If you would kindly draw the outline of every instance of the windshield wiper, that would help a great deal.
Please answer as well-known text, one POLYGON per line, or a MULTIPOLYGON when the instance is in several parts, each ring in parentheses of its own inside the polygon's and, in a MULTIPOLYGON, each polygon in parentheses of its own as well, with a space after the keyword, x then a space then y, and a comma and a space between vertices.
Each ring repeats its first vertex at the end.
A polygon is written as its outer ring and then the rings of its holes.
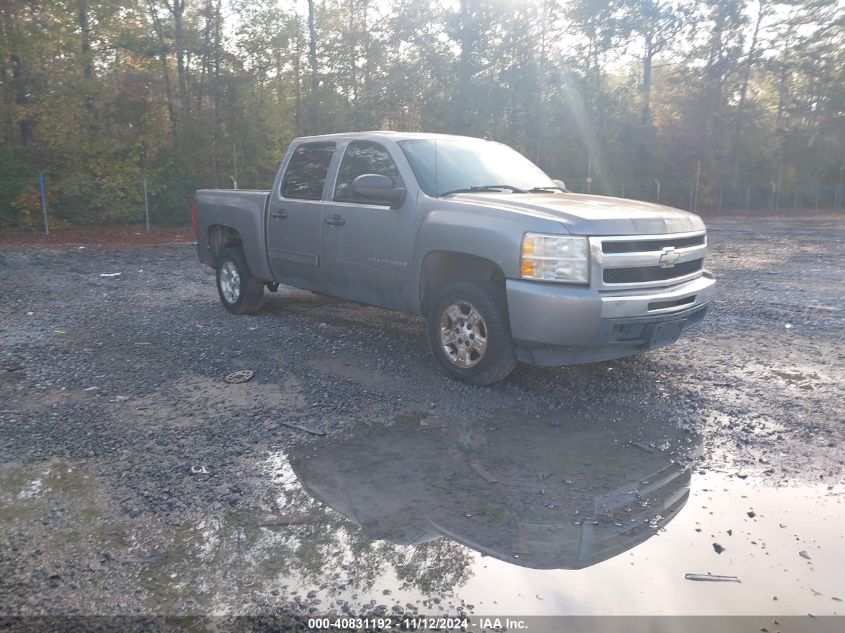
POLYGON ((525 190, 511 185, 503 184, 497 184, 493 185, 489 185, 473 186, 447 191, 440 194, 440 198, 451 194, 464 193, 468 193, 488 191, 499 189, 504 189, 509 190, 515 193, 525 193, 525 190))
POLYGON ((534 187, 526 191, 529 193, 551 193, 555 190, 565 192, 567 191, 563 188, 558 186, 551 186, 534 187))

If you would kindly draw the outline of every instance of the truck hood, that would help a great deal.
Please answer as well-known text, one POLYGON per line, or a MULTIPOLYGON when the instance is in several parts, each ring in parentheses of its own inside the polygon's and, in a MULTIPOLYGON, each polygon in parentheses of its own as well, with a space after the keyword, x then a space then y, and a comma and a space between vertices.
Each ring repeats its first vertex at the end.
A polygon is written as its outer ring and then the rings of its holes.
POLYGON ((557 221, 563 224, 571 234, 582 235, 655 235, 703 230, 705 226, 700 217, 694 214, 667 206, 642 201, 594 195, 566 193, 534 194, 490 193, 456 194, 452 199, 458 199, 462 202, 479 204, 517 213, 524 213, 557 221))

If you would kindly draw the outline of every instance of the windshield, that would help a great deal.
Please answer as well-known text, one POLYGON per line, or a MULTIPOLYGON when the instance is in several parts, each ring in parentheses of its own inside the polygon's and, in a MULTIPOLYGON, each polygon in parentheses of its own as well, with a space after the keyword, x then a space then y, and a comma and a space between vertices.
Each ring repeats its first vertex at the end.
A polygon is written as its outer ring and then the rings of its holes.
POLYGON ((512 148, 496 142, 470 138, 450 138, 446 139, 416 139, 400 141, 400 145, 407 157, 423 190, 429 195, 437 197, 452 191, 492 185, 507 185, 513 188, 528 190, 546 187, 554 188, 555 184, 542 170, 512 148))

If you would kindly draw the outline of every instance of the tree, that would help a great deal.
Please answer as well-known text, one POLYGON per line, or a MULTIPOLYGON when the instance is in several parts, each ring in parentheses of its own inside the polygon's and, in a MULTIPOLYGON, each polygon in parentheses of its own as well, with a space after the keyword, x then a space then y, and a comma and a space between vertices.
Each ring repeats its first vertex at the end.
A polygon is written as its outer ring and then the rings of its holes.
POLYGON ((690 11, 689 6, 666 0, 624 0, 621 9, 622 14, 620 18, 621 27, 626 36, 634 35, 641 39, 641 52, 642 75, 640 89, 642 102, 641 107, 641 123, 648 128, 652 125, 651 96, 653 85, 652 73, 655 56, 670 46, 685 27, 690 11))
POLYGON ((330 131, 390 128, 483 135, 511 144, 576 189, 586 189, 589 168, 590 190, 654 199, 654 179, 662 183, 661 201, 687 207, 691 182, 700 167, 699 207, 783 204, 830 204, 845 197, 839 186, 845 146, 845 16, 837 0, 591 0, 435 0, 429 4, 408 0, 309 0, 302 15, 285 0, 8 0, 0 4, 0 214, 17 220, 40 213, 36 173, 46 171, 52 214, 78 222, 137 221, 146 177, 157 220, 186 221, 193 189, 208 186, 270 186, 278 159, 293 136, 330 131))

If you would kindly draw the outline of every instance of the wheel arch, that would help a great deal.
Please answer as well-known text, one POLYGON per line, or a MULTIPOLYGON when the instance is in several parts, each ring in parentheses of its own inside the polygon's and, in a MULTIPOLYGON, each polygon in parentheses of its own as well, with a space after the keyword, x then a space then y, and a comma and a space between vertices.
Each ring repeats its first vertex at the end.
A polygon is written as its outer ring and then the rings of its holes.
POLYGON ((214 259, 215 263, 223 249, 230 247, 243 247, 243 241, 239 232, 234 228, 230 226, 222 224, 213 224, 208 227, 207 234, 207 239, 208 249, 214 259))
POLYGON ((420 309, 423 315, 427 315, 440 290, 453 282, 464 281, 491 282, 505 290, 505 276, 500 266, 494 261, 475 255, 455 251, 439 250, 427 253, 421 264, 419 279, 419 295, 420 309))

